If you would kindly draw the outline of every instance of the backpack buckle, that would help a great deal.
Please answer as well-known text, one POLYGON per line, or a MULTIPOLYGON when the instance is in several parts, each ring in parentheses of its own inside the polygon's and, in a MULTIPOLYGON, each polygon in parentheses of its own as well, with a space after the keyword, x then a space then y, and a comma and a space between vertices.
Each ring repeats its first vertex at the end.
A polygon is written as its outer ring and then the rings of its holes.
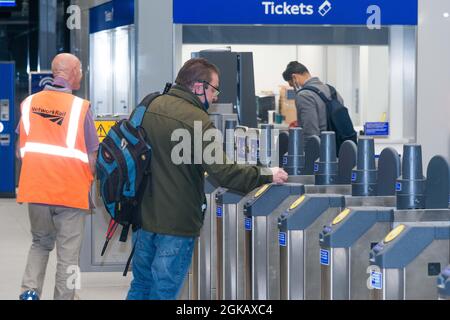
POLYGON ((123 150, 127 148, 128 144, 128 143, 124 137, 121 141, 121 149, 123 150))

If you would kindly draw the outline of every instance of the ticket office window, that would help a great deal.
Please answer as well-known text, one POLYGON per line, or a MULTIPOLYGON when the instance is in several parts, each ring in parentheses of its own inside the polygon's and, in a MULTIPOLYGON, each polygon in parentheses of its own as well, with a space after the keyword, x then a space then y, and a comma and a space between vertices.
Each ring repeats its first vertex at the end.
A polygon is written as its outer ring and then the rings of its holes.
POLYGON ((296 60, 306 65, 313 76, 318 76, 321 80, 334 86, 342 96, 349 110, 355 126, 362 130, 365 122, 390 122, 390 136, 383 139, 403 143, 415 140, 416 106, 415 80, 416 76, 416 27, 406 27, 400 26, 384 27, 380 30, 370 30, 365 27, 261 26, 195 26, 183 25, 182 62, 188 60, 192 52, 206 49, 230 47, 234 52, 253 51, 256 95, 263 95, 273 93, 279 102, 280 86, 286 85, 281 75, 289 61, 296 60))

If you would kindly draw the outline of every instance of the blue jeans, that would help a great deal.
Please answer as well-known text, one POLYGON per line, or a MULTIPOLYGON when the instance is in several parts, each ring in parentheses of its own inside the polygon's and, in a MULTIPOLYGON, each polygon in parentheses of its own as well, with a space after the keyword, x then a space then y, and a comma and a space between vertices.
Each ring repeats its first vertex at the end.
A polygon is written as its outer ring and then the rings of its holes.
POLYGON ((184 237, 156 234, 141 229, 133 234, 133 243, 137 241, 132 263, 133 280, 127 298, 129 300, 176 300, 182 288, 191 263, 195 241, 195 237, 184 237))

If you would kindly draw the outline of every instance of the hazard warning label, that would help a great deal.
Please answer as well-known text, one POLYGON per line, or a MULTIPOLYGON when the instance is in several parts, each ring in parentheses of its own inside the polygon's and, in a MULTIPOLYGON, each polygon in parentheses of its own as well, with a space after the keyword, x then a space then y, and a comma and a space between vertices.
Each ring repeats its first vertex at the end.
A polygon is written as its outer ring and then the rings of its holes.
POLYGON ((100 120, 102 121, 95 121, 95 123, 97 134, 99 138, 100 142, 102 142, 113 125, 114 126, 117 122, 115 121, 104 121, 100 120))

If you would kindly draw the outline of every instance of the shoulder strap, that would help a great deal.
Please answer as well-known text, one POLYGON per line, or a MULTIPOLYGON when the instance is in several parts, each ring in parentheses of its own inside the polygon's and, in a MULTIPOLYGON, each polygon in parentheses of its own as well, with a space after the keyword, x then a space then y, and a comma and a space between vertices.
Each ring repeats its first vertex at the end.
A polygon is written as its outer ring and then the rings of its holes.
POLYGON ((305 86, 307 87, 303 87, 299 92, 306 91, 311 91, 317 94, 324 102, 326 104, 330 102, 330 100, 326 97, 324 93, 317 88, 312 86, 305 86))

